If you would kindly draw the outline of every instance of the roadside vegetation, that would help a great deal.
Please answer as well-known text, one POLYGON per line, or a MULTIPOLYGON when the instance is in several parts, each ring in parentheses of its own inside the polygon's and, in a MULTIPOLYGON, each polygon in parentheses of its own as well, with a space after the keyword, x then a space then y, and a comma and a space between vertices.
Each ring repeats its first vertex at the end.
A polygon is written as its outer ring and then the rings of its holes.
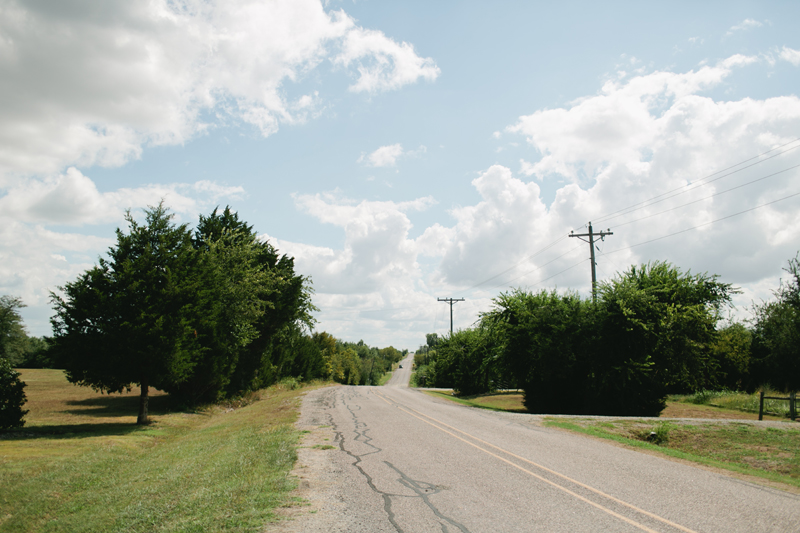
MULTIPOLYGON (((456 396, 467 398, 500 390, 521 389, 524 407, 530 413, 629 416, 658 416, 665 408, 669 396, 680 395, 698 404, 713 402, 757 413, 757 391, 764 390, 783 396, 800 388, 800 265, 796 257, 786 267, 787 278, 774 293, 775 300, 754 305, 752 320, 743 324, 722 320, 737 289, 708 274, 693 274, 663 261, 632 267, 598 286, 597 299, 584 299, 574 292, 549 290, 532 293, 517 289, 501 294, 493 300, 493 308, 482 314, 475 326, 441 338, 430 333, 415 354, 415 373, 411 382, 417 386, 454 389, 456 396)), ((765 411, 788 417, 788 402, 769 400, 765 411)))
POLYGON ((295 460, 295 448, 300 434, 294 427, 302 385, 293 379, 218 405, 210 405, 191 412, 170 412, 166 394, 156 390, 151 401, 151 424, 137 427, 138 398, 136 392, 107 395, 69 384, 60 370, 21 370, 22 377, 28 384, 28 423, 23 427, 0 434, 0 529, 11 532, 79 531, 258 531, 274 517, 277 507, 294 504, 289 494, 296 483, 288 476, 295 460))

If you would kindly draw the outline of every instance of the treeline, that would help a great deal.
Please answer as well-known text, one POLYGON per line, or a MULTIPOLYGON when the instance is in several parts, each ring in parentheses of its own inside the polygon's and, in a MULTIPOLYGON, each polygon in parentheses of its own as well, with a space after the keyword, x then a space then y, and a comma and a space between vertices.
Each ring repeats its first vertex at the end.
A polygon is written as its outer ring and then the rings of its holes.
POLYGON ((343 341, 336 339, 325 332, 313 334, 312 338, 319 348, 326 362, 326 375, 329 379, 343 384, 354 385, 377 385, 384 374, 392 370, 392 365, 398 362, 407 354, 409 350, 398 350, 391 346, 384 348, 370 347, 361 340, 356 343, 343 341))
POLYGON ((69 381, 111 393, 138 385, 141 389, 138 423, 146 423, 150 387, 168 392, 172 401, 180 405, 211 403, 270 385, 286 377, 308 380, 317 378, 332 379, 346 383, 372 383, 399 356, 393 348, 381 350, 342 342, 324 333, 313 333, 311 280, 294 272, 294 259, 280 254, 228 208, 201 217, 195 230, 173 223, 173 217, 163 205, 146 209, 143 225, 127 213, 128 231, 116 230, 117 243, 97 265, 51 295, 56 314, 51 320, 54 333, 48 353, 56 367, 65 369, 69 381))
POLYGON ((790 281, 776 292, 776 300, 756 307, 752 327, 737 323, 718 328, 723 310, 736 290, 713 275, 684 273, 665 261, 635 267, 598 286, 596 302, 572 292, 542 291, 535 293, 516 290, 497 296, 490 311, 482 314, 476 326, 442 339, 431 337, 415 356, 420 381, 434 387, 451 387, 460 395, 471 395, 506 387, 523 389, 526 409, 535 413, 594 414, 656 416, 664 409, 667 394, 710 389, 752 390, 766 384, 785 390, 800 388, 800 281, 797 258, 789 262, 790 281))

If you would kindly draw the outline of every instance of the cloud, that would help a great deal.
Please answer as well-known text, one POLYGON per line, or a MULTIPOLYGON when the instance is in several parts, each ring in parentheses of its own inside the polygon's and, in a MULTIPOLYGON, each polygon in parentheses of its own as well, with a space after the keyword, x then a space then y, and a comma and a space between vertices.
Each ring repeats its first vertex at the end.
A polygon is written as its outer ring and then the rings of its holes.
POLYGON ((409 342, 434 319, 436 309, 430 306, 430 299, 421 278, 422 270, 418 261, 419 251, 416 241, 408 236, 412 226, 408 213, 423 211, 436 204, 432 198, 425 197, 405 202, 354 201, 334 192, 314 195, 297 195, 294 200, 298 208, 318 219, 321 223, 334 225, 342 229, 345 237, 342 249, 302 244, 264 235, 279 251, 294 256, 297 270, 311 277, 316 294, 314 303, 322 309, 319 328, 335 331, 337 336, 348 338, 364 338, 364 328, 370 329, 370 342, 396 343, 409 342))
POLYGON ((763 26, 761 22, 748 18, 743 21, 739 24, 731 27, 726 34, 726 36, 730 36, 738 31, 742 31, 763 26))
MULTIPOLYGON (((506 131, 525 135, 528 141, 542 156, 537 163, 523 166, 525 175, 533 175, 540 179, 553 175, 559 175, 573 182, 588 183, 613 166, 627 166, 634 173, 646 173, 649 165, 646 155, 651 152, 665 130, 673 126, 688 109, 710 101, 697 95, 701 91, 718 85, 737 67, 749 64, 757 60, 750 56, 734 55, 713 66, 705 66, 687 73, 656 72, 634 77, 625 82, 607 81, 598 95, 575 100, 569 108, 541 110, 521 118, 506 131)), ((685 125, 702 127, 701 123, 685 125)))
POLYGON ((374 151, 366 156, 362 155, 358 160, 359 163, 363 163, 373 167, 381 167, 394 166, 397 160, 403 153, 402 145, 398 143, 398 144, 383 146, 374 151))
POLYGON ((71 165, 115 167, 140 157, 144 146, 181 144, 221 123, 236 121, 253 125, 264 137, 277 131, 281 123, 300 123, 316 115, 323 104, 317 91, 291 98, 285 93, 286 84, 297 82, 328 59, 356 78, 350 90, 372 92, 393 90, 422 79, 434 80, 440 71, 432 59, 419 57, 409 43, 398 43, 380 32, 361 28, 343 11, 326 11, 318 0, 278 0, 266 3, 253 0, 196 2, 192 1, 138 0, 91 5, 76 4, 62 10, 54 5, 8 0, 0 9, 0 109, 0 188, 8 185, 13 176, 32 174, 52 175, 71 165))
POLYGON ((100 193, 93 181, 75 168, 70 168, 64 173, 51 178, 26 180, 9 189, 7 194, 0 198, 0 220, 11 220, 36 224, 80 225, 121 222, 126 209, 157 204, 163 199, 174 212, 195 216, 198 211, 208 208, 223 198, 236 199, 244 196, 244 189, 238 185, 233 187, 209 181, 199 181, 195 183, 156 184, 135 188, 124 188, 111 192, 100 193))
POLYGON ((781 51, 779 57, 784 60, 789 62, 796 66, 800 66, 800 51, 784 46, 781 51))
POLYGON ((372 167, 384 167, 395 166, 399 157, 417 157, 427 152, 427 148, 422 145, 415 150, 404 151, 401 144, 396 144, 383 146, 379 148, 371 153, 366 155, 362 154, 356 162, 363 163, 372 167))
POLYGON ((422 58, 417 55, 412 45, 406 42, 398 43, 388 38, 380 31, 355 28, 345 36, 340 54, 333 59, 335 63, 348 67, 356 63, 360 78, 348 88, 354 92, 366 92, 373 93, 397 89, 421 79, 433 81, 439 76, 440 70, 431 58, 422 58))

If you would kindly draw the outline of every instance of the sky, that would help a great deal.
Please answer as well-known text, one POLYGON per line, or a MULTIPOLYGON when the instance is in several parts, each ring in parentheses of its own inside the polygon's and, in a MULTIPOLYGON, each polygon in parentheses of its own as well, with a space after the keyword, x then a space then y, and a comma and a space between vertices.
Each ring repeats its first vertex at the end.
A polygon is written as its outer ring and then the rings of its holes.
POLYGON ((342 339, 412 349, 425 342, 425 333, 450 331, 450 306, 437 298, 464 298, 453 306, 454 329, 471 327, 504 290, 571 290, 591 295, 589 245, 568 235, 593 229, 613 232, 596 245, 597 277, 602 281, 643 262, 668 261, 686 272, 715 274, 740 290, 727 314, 731 320, 747 320, 753 304, 770 298, 800 246, 800 2, 549 2, 237 0, 0 1, 0 293, 21 297, 28 334, 50 335, 50 294, 94 265, 115 242, 114 229, 126 227, 125 210, 142 219, 144 207, 164 201, 179 222, 193 225, 217 206, 231 208, 283 254, 294 256, 296 271, 313 282, 316 328, 342 339))

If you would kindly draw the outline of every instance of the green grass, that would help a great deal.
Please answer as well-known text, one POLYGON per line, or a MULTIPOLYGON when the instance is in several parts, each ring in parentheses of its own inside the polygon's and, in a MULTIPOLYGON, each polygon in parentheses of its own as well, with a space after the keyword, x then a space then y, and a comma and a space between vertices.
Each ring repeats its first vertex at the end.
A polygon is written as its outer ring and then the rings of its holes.
MULTIPOLYGON (((699 405, 707 405, 750 413, 759 413, 759 393, 748 394, 744 392, 730 391, 708 391, 704 390, 691 395, 681 395, 671 396, 670 400, 699 405)), ((764 399, 764 413, 783 418, 789 418, 789 402, 785 400, 764 399)), ((765 395, 775 397, 788 397, 788 393, 771 390, 765 390, 765 395)))
POLYGON ((651 421, 633 420, 550 419, 544 421, 545 426, 557 427, 615 441, 626 445, 658 452, 669 456, 768 480, 775 483, 787 485, 795 489, 800 488, 800 429, 789 426, 785 428, 764 427, 745 423, 709 423, 696 425, 677 422, 659 422, 655 424, 651 421))
POLYGON ((393 371, 388 371, 381 376, 378 382, 378 386, 382 386, 386 384, 391 378, 393 374, 393 371))
POLYGON ((220 531, 257 531, 275 517, 275 508, 293 503, 288 492, 295 487, 289 473, 297 456, 295 451, 300 433, 294 428, 300 390, 281 385, 262 391, 252 404, 236 409, 215 407, 196 413, 171 413, 156 409, 151 426, 135 426, 135 398, 101 395, 68 384, 59 371, 23 371, 23 381, 31 377, 27 391, 30 411, 25 428, 0 434, 0 531, 18 532, 39 531, 211 532, 220 531), (132 412, 128 400, 134 400, 132 412))

